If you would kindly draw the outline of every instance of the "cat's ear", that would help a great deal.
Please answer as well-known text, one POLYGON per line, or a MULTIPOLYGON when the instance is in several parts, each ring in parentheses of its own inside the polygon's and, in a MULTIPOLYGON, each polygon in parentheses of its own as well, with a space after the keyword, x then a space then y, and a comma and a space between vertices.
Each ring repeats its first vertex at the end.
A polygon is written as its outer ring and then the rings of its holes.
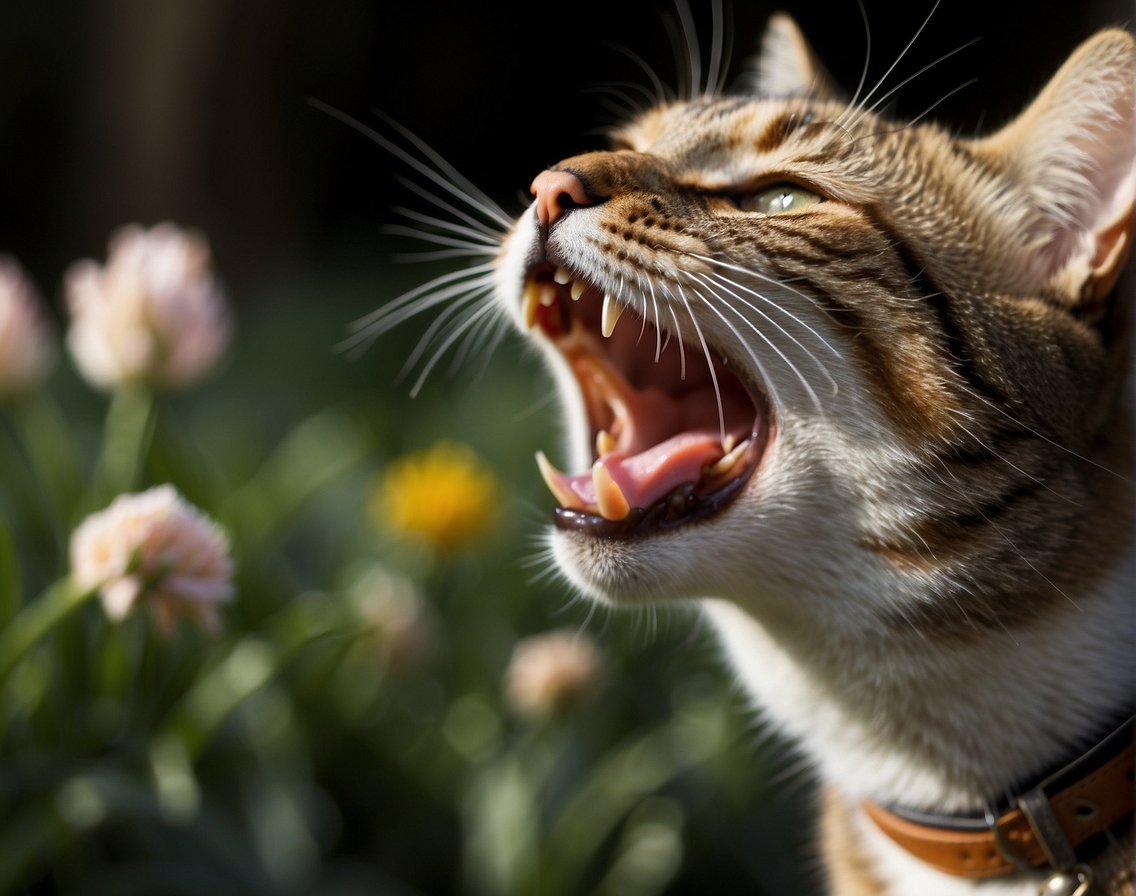
POLYGON ((1018 118, 993 136, 973 143, 974 150, 991 158, 1020 184, 1028 198, 1024 208, 1009 210, 1029 245, 1029 273, 1037 278, 1035 284, 1053 286, 1074 301, 1097 301, 1109 293, 1125 266, 1133 238, 1133 205, 1136 198, 1136 41, 1125 31, 1114 29, 1101 32, 1081 45, 1037 97, 1018 118))
POLYGON ((841 93, 827 73, 796 23, 787 13, 777 12, 770 18, 760 44, 759 53, 748 62, 740 84, 746 91, 769 97, 806 97, 824 99, 840 97, 841 93))

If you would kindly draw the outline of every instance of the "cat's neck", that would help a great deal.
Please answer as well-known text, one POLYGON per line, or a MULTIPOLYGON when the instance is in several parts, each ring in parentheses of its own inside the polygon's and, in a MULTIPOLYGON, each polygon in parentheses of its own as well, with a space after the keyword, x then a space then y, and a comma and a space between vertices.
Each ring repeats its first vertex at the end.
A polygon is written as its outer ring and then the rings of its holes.
POLYGON ((1098 592, 1015 631, 989 631, 980 638, 939 643, 919 637, 850 637, 818 626, 797 628, 784 620, 760 623, 730 602, 708 600, 705 606, 744 685, 773 722, 800 742, 823 778, 855 801, 861 798, 942 812, 972 812, 999 801, 1018 783, 1086 747, 1130 707, 1136 688, 1136 617, 1129 598, 1136 583, 1131 557, 1124 568, 1098 586, 1098 592))

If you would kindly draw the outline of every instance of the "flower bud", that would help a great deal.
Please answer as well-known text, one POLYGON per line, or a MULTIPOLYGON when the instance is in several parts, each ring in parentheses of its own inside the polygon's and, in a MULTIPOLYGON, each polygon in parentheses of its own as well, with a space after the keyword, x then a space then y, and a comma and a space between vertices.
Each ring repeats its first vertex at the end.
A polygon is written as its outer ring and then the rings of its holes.
POLYGON ((42 311, 39 298, 31 282, 18 264, 10 258, 0 257, 0 398, 25 393, 36 387, 49 372, 55 355, 55 348, 47 321, 42 311))
POLYGON ((516 645, 505 676, 505 691, 507 700, 518 714, 531 717, 544 716, 577 704, 595 689, 599 675, 599 657, 593 642, 583 634, 574 631, 560 630, 525 638, 516 645))
POLYGON ((105 267, 87 259, 76 263, 67 272, 66 287, 71 326, 66 340, 81 373, 93 385, 110 389, 127 382, 143 382, 158 387, 181 388, 196 382, 213 367, 228 342, 231 327, 224 295, 212 272, 209 246, 202 236, 164 223, 147 230, 134 226, 123 228, 112 237, 105 267))

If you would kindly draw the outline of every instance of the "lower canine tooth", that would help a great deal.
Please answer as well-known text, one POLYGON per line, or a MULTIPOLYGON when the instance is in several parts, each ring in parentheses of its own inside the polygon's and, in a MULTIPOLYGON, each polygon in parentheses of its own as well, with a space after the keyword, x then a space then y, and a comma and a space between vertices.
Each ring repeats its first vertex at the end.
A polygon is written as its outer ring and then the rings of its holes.
POLYGON ((601 329, 602 335, 606 338, 611 336, 617 323, 625 308, 617 299, 609 293, 606 293, 603 300, 602 310, 601 329))
POLYGON ((562 475, 551 463, 543 453, 538 451, 536 455, 536 461, 543 480, 560 506, 570 509, 581 510, 585 509, 583 502, 576 494, 563 485, 561 481, 562 475))
POLYGON ((596 464, 593 468, 593 483, 595 487, 597 503, 600 514, 608 520, 617 521, 625 519, 630 511, 630 505, 619 486, 614 480, 607 468, 600 464, 596 464))
POLYGON ((749 444, 749 440, 745 440, 735 446, 725 455, 714 464, 707 469, 706 473, 711 476, 719 476, 729 472, 738 462, 741 458, 749 444))
POLYGON ((600 430, 596 435, 595 442, 596 456, 601 457, 615 451, 617 446, 616 440, 612 434, 606 430, 600 430))

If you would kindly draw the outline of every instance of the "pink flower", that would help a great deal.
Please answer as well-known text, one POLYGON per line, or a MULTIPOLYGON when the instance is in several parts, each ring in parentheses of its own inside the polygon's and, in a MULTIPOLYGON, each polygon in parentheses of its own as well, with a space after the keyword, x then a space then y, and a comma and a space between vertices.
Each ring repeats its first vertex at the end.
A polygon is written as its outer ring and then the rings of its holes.
POLYGON ((172 388, 188 386, 210 371, 227 344, 231 328, 224 295, 212 272, 209 246, 202 236, 167 223, 145 230, 135 225, 120 230, 111 238, 106 266, 85 259, 73 265, 66 274, 67 299, 72 323, 66 342, 80 370, 92 384, 107 389, 132 380, 172 388))
POLYGON ((505 676, 505 690, 508 701, 519 714, 532 717, 546 715, 577 703, 593 691, 599 680, 599 657, 591 640, 578 632, 561 630, 525 638, 516 645, 505 676))
POLYGON ((10 258, 0 257, 0 396, 14 395, 29 391, 41 382, 48 372, 54 359, 55 347, 35 289, 19 265, 10 258))
POLYGON ((72 534, 70 549, 73 581, 82 589, 98 589, 105 611, 115 622, 122 619, 143 601, 148 605, 160 630, 168 633, 181 616, 188 617, 213 631, 219 627, 218 604, 232 599, 232 565, 225 536, 214 522, 183 500, 171 485, 162 485, 137 494, 119 495, 106 510, 90 515, 72 534))

